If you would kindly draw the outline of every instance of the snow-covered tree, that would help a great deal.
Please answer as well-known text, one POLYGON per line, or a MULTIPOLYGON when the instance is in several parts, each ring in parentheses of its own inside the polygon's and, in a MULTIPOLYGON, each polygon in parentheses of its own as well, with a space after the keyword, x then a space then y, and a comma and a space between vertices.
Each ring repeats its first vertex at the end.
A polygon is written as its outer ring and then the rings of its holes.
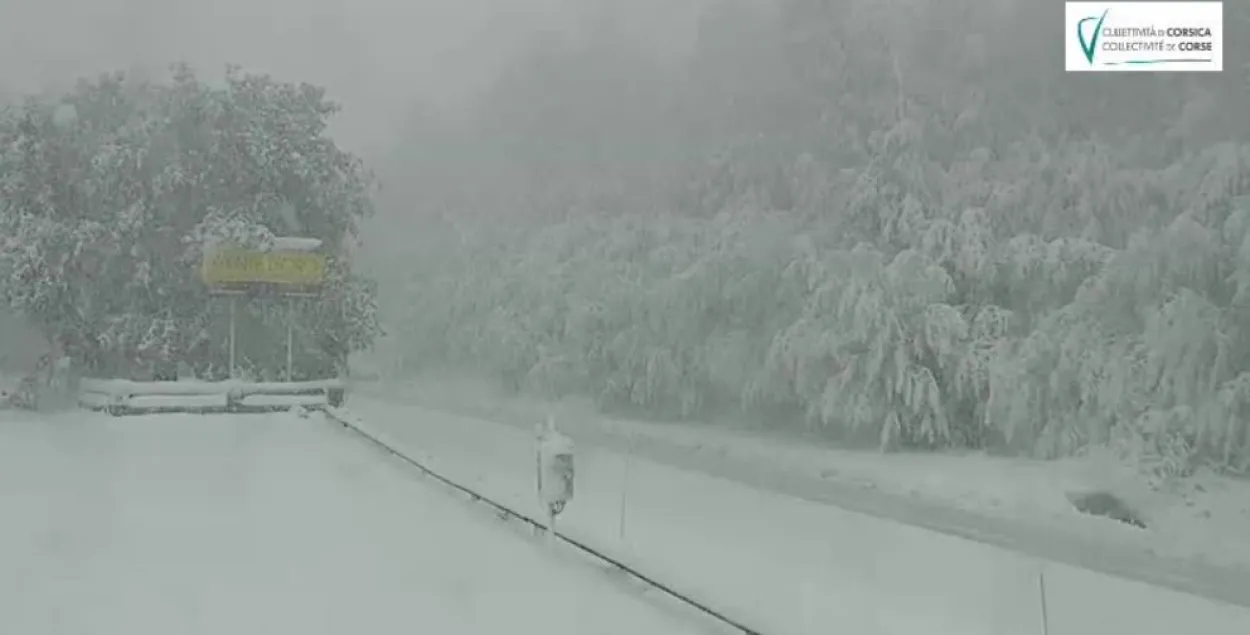
MULTIPOLYGON (((335 257, 329 287, 315 310, 320 339, 342 343, 337 355, 368 344, 377 328, 369 285, 353 276, 345 248, 354 240, 359 222, 371 212, 370 178, 358 158, 338 148, 325 130, 337 108, 317 86, 283 82, 229 68, 222 83, 206 83, 183 65, 166 82, 156 83, 114 74, 83 82, 64 95, 31 98, 4 111, 0 121, 0 287, 7 302, 84 362, 91 372, 125 374, 192 355, 204 366, 221 346, 207 344, 208 333, 221 326, 197 271, 204 247, 215 242, 259 248, 277 233, 319 237, 335 257)), ((277 335, 257 341, 280 343, 277 335)), ((262 359, 266 351, 245 351, 262 359)))
MULTIPOLYGON (((515 388, 592 397, 603 407, 659 417, 742 417, 883 447, 975 447, 1055 458, 1103 445, 1121 450, 1152 471, 1179 475, 1201 464, 1250 472, 1250 268, 1250 121, 1237 115, 1250 101, 1244 67, 1217 74, 1103 75, 1096 90, 1040 52, 1054 45, 1040 25, 1058 19, 1056 3, 882 0, 711 2, 690 56, 644 80, 644 66, 620 63, 636 52, 549 42, 526 57, 453 126, 426 125, 403 152, 424 153, 422 162, 399 160, 391 177, 421 179, 420 196, 404 196, 389 213, 421 226, 421 245, 374 243, 381 258, 420 251, 422 260, 385 307, 411 370, 452 367, 491 376, 515 388), (622 93, 598 88, 647 85, 645 124, 621 114, 622 93), (666 179, 644 178, 640 162, 664 166, 666 179), (446 179, 448 162, 473 167, 446 179)), ((1250 21, 1250 5, 1228 6, 1230 25, 1250 21)))

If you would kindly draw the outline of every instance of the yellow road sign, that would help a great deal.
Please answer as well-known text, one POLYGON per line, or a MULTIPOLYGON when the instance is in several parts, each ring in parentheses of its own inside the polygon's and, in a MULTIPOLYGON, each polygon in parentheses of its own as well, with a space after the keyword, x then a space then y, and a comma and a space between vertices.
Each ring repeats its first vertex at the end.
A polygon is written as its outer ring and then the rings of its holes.
POLYGON ((325 254, 288 251, 265 252, 239 249, 222 249, 207 254, 202 264, 201 275, 204 282, 211 286, 246 284, 264 284, 302 286, 314 286, 323 283, 326 271, 327 261, 325 254))

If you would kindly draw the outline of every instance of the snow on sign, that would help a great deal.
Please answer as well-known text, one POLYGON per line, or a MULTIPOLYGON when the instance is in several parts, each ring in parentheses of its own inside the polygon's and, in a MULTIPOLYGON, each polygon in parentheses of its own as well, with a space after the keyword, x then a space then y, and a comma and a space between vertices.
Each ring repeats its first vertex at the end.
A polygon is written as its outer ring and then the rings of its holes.
POLYGON ((202 264, 201 274, 204 282, 211 286, 219 286, 245 284, 263 284, 301 286, 316 286, 323 282, 326 270, 326 258, 324 254, 296 251, 276 251, 268 252, 238 249, 221 249, 208 254, 202 264))

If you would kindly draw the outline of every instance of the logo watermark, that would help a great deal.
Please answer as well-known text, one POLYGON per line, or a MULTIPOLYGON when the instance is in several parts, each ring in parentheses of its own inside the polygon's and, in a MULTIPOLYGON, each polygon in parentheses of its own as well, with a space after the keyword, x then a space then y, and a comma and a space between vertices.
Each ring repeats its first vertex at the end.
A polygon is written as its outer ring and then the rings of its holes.
POLYGON ((1223 70, 1223 2, 1067 2, 1065 8, 1065 69, 1074 72, 1217 72, 1223 70))

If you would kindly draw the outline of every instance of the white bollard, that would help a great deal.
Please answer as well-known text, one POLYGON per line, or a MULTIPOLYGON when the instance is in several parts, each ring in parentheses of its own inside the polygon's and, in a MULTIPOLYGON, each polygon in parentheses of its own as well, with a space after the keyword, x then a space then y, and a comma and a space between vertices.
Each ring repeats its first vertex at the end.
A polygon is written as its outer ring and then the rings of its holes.
POLYGON ((549 418, 546 425, 540 425, 536 430, 537 442, 536 463, 537 470, 536 483, 539 502, 548 522, 547 533, 550 538, 554 533, 556 520, 574 496, 575 467, 574 462, 574 445, 571 439, 556 428, 553 419, 549 418))

